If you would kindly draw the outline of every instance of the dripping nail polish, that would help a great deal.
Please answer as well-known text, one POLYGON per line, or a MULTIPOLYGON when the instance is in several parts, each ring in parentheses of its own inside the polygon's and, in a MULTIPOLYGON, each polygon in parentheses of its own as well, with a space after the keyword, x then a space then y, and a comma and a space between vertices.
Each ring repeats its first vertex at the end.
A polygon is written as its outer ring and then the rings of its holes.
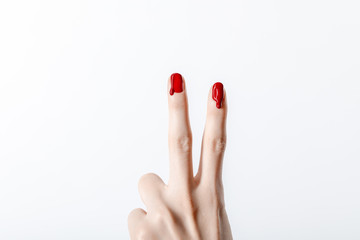
POLYGON ((216 107, 220 109, 222 107, 223 95, 223 84, 221 82, 217 82, 213 85, 212 92, 212 97, 213 99, 216 103, 216 107))
POLYGON ((173 73, 170 78, 171 82, 170 95, 172 95, 176 92, 177 93, 179 93, 183 91, 183 84, 182 75, 178 73, 173 73))

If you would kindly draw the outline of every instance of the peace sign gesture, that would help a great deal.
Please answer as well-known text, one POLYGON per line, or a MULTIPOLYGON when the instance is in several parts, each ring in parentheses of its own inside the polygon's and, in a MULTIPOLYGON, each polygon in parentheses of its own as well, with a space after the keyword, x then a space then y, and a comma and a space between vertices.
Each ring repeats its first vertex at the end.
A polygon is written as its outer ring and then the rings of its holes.
POLYGON ((209 240, 227 240, 232 239, 231 231, 224 204, 224 197, 222 181, 222 165, 226 142, 226 127, 227 105, 226 94, 222 83, 215 83, 209 91, 206 122, 202 143, 199 170, 194 178, 192 163, 192 134, 189 119, 185 80, 179 73, 173 73, 168 81, 169 127, 168 135, 170 167, 169 183, 166 185, 157 175, 152 173, 142 176, 139 182, 139 192, 142 200, 147 208, 147 212, 142 209, 135 209, 129 214, 128 221, 131 239, 165 239, 198 240, 202 239, 209 240))

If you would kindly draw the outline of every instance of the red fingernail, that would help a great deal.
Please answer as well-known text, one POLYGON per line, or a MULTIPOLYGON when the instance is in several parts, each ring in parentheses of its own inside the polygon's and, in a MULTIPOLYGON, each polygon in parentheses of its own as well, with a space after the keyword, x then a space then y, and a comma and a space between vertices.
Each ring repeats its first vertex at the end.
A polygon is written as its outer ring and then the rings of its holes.
POLYGON ((173 92, 179 93, 183 91, 183 85, 182 78, 181 74, 177 73, 173 73, 170 78, 171 80, 171 84, 170 95, 172 95, 175 93, 173 92))
POLYGON ((214 84, 212 90, 212 97, 214 101, 215 99, 216 105, 216 107, 220 109, 222 105, 223 97, 223 84, 219 82, 218 82, 214 84))

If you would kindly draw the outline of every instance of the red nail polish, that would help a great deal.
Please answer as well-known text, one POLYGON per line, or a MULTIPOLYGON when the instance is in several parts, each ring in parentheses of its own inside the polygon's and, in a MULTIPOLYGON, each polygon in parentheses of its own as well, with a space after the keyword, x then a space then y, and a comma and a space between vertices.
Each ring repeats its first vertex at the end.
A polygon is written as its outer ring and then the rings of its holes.
POLYGON ((223 84, 219 82, 218 82, 214 84, 212 90, 212 97, 214 101, 215 99, 216 105, 216 107, 220 109, 222 105, 223 97, 223 84))
POLYGON ((175 73, 170 76, 171 81, 170 95, 172 95, 175 93, 173 92, 179 93, 183 91, 183 86, 182 75, 178 73, 175 73))

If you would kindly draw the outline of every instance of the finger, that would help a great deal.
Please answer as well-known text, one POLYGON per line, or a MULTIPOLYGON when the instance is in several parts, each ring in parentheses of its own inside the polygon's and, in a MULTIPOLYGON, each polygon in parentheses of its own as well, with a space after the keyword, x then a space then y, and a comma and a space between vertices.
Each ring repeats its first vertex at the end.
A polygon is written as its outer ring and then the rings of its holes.
POLYGON ((139 181, 138 186, 139 193, 142 200, 148 210, 151 209, 155 209, 158 204, 159 206, 159 201, 161 201, 162 197, 161 195, 165 187, 165 185, 161 178, 157 175, 153 173, 149 173, 142 176, 139 181))
POLYGON ((192 135, 189 121, 188 110, 188 105, 184 79, 179 73, 173 73, 168 81, 168 94, 169 116, 169 123, 168 138, 169 148, 170 168, 169 185, 178 184, 185 187, 189 184, 193 177, 192 162, 192 135))
POLYGON ((138 232, 138 230, 141 225, 145 221, 145 217, 147 213, 142 209, 141 208, 137 208, 137 209, 132 210, 128 216, 128 228, 131 238, 132 239, 136 239, 136 236, 138 232))
POLYGON ((207 184, 221 182, 222 169, 222 165, 226 142, 226 129, 227 103, 225 91, 222 83, 218 82, 211 87, 208 97, 207 114, 202 143, 200 164, 198 173, 196 177, 196 181, 202 181, 207 184))

